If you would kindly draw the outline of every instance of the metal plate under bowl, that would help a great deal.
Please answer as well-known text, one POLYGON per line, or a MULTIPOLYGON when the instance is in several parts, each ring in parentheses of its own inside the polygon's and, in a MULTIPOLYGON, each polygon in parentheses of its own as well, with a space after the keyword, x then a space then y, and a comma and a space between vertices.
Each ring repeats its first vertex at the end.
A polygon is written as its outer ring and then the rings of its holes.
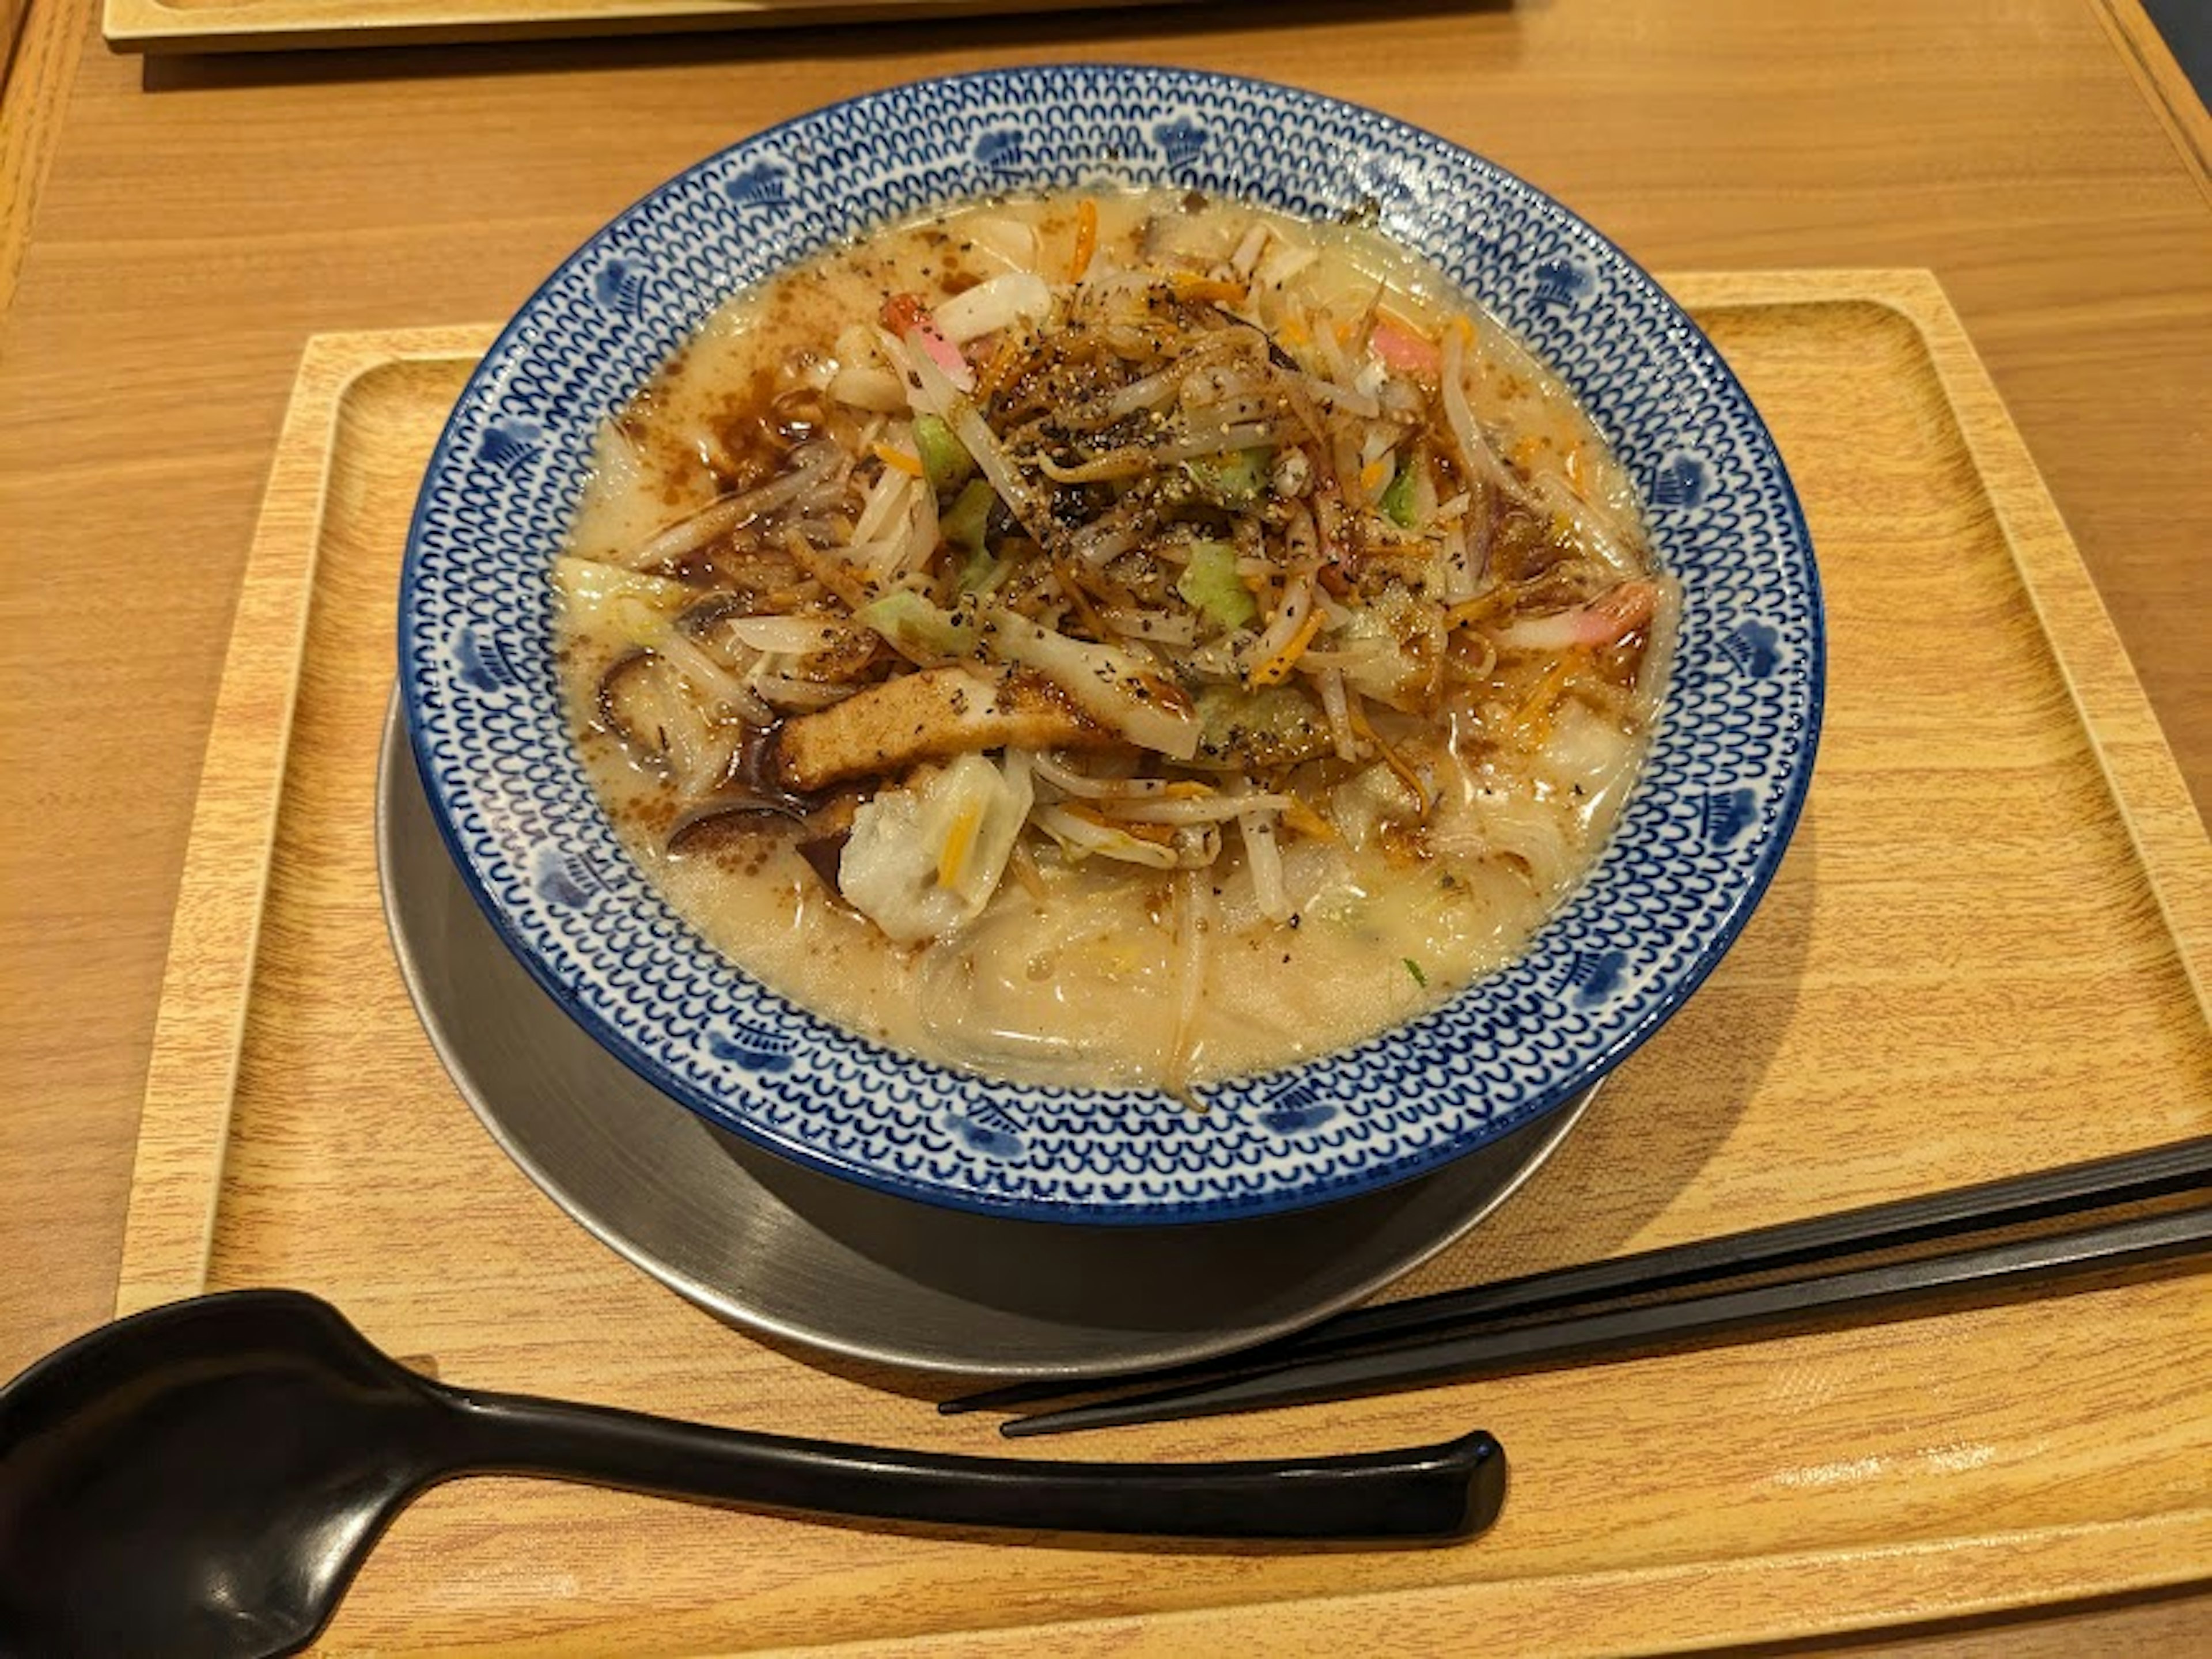
POLYGON ((1242 1348, 1300 1328, 1368 1297, 1486 1217, 1541 1163, 1581 1115, 1595 1090, 1433 1174, 1352 1200, 1273 1217, 1144 1229, 1032 1222, 972 1214, 880 1193, 803 1168, 717 1128, 645 1083, 568 1018, 511 954, 469 894, 435 828, 394 705, 380 761, 377 835, 385 909, 401 970, 427 1032, 460 1091, 499 1144, 545 1193, 605 1243, 682 1296, 738 1326, 862 1359, 923 1370, 1015 1377, 1116 1372, 1183 1363, 1242 1348))

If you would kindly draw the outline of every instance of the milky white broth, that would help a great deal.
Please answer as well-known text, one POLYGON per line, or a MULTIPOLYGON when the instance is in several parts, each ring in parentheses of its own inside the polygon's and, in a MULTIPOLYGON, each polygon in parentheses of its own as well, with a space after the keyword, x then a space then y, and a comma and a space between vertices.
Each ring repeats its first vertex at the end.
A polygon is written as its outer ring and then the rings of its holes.
MULTIPOLYGON (((1308 226, 1242 205, 1135 193, 991 202, 872 235, 730 300, 606 430, 558 569, 560 659, 569 721, 590 776, 629 850, 677 909, 728 958, 779 993, 854 1031, 928 1059, 1018 1080, 1097 1086, 1187 1085, 1333 1051, 1408 1018, 1510 959, 1585 874, 1644 755, 1675 599, 1671 582, 1637 580, 1650 561, 1626 476, 1571 398, 1487 316, 1370 232, 1308 226), (642 586, 629 574, 638 549, 724 495, 755 486, 773 454, 759 417, 776 397, 816 391, 861 352, 890 295, 912 292, 931 307, 1017 264, 1065 284, 1097 212, 1091 281, 1118 270, 1175 270, 1183 303, 1215 277, 1250 290, 1237 313, 1282 313, 1352 319, 1332 357, 1378 380, 1359 343, 1375 317, 1431 345, 1464 313, 1463 380, 1501 479, 1453 525, 1458 547, 1490 532, 1486 568, 1413 581, 1432 631, 1407 647, 1437 708, 1413 714, 1369 697, 1363 708, 1376 741, 1302 763, 1322 810, 1276 832, 1285 919, 1269 919, 1234 822, 1222 826, 1220 855, 1196 878, 1067 851, 1032 826, 981 914, 945 938, 899 944, 824 883, 780 817, 673 854, 666 842, 702 797, 663 757, 611 729, 602 682, 640 647, 640 592, 664 610, 685 602, 668 583, 714 591, 696 557, 653 565, 642 586), (1656 605, 1615 638, 1547 649, 1541 641, 1583 629, 1624 591, 1656 605), (1188 1011, 1192 952, 1176 906, 1201 904, 1203 994, 1188 1011), (1427 811, 1379 757, 1385 744, 1417 774, 1427 811)), ((1401 449, 1395 469, 1426 468, 1421 502, 1466 493, 1472 471, 1449 439, 1427 354, 1400 349, 1407 385, 1430 396, 1418 426, 1431 447, 1401 449)), ((1370 462, 1342 479, 1346 544, 1377 512, 1370 462)), ((839 410, 846 431, 900 430, 897 410, 839 410)), ((849 522, 884 463, 858 445, 849 522)), ((1318 698, 1328 670, 1306 663, 1291 682, 1318 698)), ((1111 755, 1061 758, 1110 772, 1130 763, 1111 755)), ((1285 441, 1272 447, 1267 500, 1280 482, 1285 441)), ((1255 577, 1260 629, 1274 587, 1255 577)), ((988 337, 965 348, 972 362, 993 354, 988 337)))

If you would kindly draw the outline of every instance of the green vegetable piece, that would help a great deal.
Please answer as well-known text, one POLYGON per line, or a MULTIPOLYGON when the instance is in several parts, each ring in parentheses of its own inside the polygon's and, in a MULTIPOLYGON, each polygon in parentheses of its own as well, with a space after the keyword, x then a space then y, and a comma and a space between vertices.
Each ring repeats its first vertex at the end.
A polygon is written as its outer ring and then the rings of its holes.
POLYGON ((1391 482, 1382 495, 1379 505, 1384 514, 1401 527, 1412 528, 1414 525, 1413 487, 1414 470, 1410 462, 1401 464, 1391 482))
POLYGON ((990 508, 996 498, 994 490, 985 479, 970 479, 949 508, 939 518, 939 532, 945 542, 965 551, 972 560, 984 556, 986 531, 990 508))
POLYGON ((982 552, 972 556, 964 562, 956 578, 957 590, 963 595, 986 596, 995 591, 1013 570, 1012 561, 982 552))
POLYGON ((1190 559, 1176 585, 1176 592, 1208 620, 1226 629, 1247 626, 1258 617, 1258 605, 1237 574, 1235 551, 1229 544, 1217 541, 1200 541, 1192 544, 1190 559))
POLYGON ((936 416, 924 413, 915 418, 914 431, 917 448, 928 483, 940 495, 961 483, 975 471, 975 461, 946 422, 936 416))
POLYGON ((1207 497, 1225 505, 1240 507, 1255 503, 1265 490, 1273 453, 1269 448, 1261 447, 1188 460, 1184 465, 1187 473, 1207 497))
POLYGON ((1428 983, 1425 974, 1419 963, 1411 957, 1401 958, 1403 964, 1410 975, 1419 987, 1425 988, 1428 983))
POLYGON ((951 659, 967 655, 975 647, 975 630, 972 619, 947 613, 913 590, 894 589, 869 602, 855 612, 856 618, 881 635, 904 655, 927 659, 951 659))

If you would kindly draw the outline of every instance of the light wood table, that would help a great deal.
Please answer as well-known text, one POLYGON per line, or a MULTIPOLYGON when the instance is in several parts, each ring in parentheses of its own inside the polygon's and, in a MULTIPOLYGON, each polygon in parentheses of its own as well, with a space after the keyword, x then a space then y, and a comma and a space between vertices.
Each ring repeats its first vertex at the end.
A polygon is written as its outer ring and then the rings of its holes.
MULTIPOLYGON (((2114 615, 2201 807, 2212 793, 2212 193, 2204 182, 2203 112, 2137 33, 2134 8, 2087 0, 1865 0, 1851 7, 1746 0, 1252 4, 788 33, 139 63, 106 52, 89 0, 6 0, 14 50, 0 127, 0 1376, 106 1316, 112 1297, 138 1099, 198 766, 255 504, 303 339, 311 331, 496 319, 595 226, 666 174, 738 136, 825 100, 912 76, 994 63, 1100 56, 1259 73, 1370 103, 1463 141, 1561 197, 1656 269, 1923 265, 1937 272, 1982 351, 2114 615)), ((2212 1588, 1881 1643, 1916 1655, 2203 1650, 2212 1588)))

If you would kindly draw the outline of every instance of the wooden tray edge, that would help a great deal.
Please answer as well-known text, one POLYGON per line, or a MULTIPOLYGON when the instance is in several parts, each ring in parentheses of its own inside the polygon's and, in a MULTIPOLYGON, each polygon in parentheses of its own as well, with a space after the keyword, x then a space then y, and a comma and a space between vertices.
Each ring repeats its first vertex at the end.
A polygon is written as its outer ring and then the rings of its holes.
POLYGON ((204 1291, 254 966, 338 419, 348 392, 362 376, 391 362, 482 353, 494 331, 478 327, 314 336, 306 343, 247 557, 204 761, 161 988, 128 1202, 114 1312, 118 1316, 204 1291))
POLYGON ((1465 1651, 1477 1631, 1510 1634, 1506 1650, 1573 1659, 1663 1654, 1777 1640, 1794 1642, 1948 1620, 2195 1582, 2212 1560, 2212 1508, 2112 1522, 1955 1540, 1672 1565, 1630 1571, 1482 1582, 1092 1620, 1080 1620, 799 1649, 735 1650, 696 1659, 799 1659, 801 1655, 834 1654, 839 1659, 890 1659, 895 1655, 1022 1659, 1042 1650, 1070 1659, 1162 1659, 1188 1653, 1248 1651, 1261 1638, 1269 1654, 1328 1659, 1354 1650, 1367 1659, 1465 1651), (1808 1606, 1829 1610, 1808 1620, 1808 1606))
MULTIPOLYGON (((2038 619, 2171 937, 2201 1018, 2212 1024, 2212 842, 2140 680, 2059 510, 1964 325, 1932 271, 1881 272, 1885 301, 1919 328, 2038 619)), ((1791 272, 1785 278, 1822 278, 1832 273, 1791 272)))
MULTIPOLYGON (((320 537, 336 427, 349 391, 366 375, 392 362, 480 356, 497 331, 480 325, 315 336, 307 343, 249 554, 195 809, 154 1038, 116 1301, 118 1316, 204 1290, 320 537)), ((1571 1654, 1651 1651, 1865 1629, 2160 1587, 2212 1577, 2212 1507, 2097 1525, 1666 1566, 1601 1577, 1463 1583, 1303 1605, 1294 1651, 1325 1652, 1352 1638, 1377 1650, 1377 1623, 1442 1635, 1475 1619, 1504 1620, 1571 1654), (1577 1586, 1571 1619, 1554 1602, 1560 1586, 1577 1586), (1802 1616, 1808 1604, 1838 1609, 1811 1627, 1802 1616)), ((2203 1007, 2212 851, 2162 734, 2064 526, 1938 283, 1924 270, 1682 274, 1662 281, 1687 307, 1873 301, 1905 315, 1925 338, 2058 663, 2203 1007), (2055 617, 2070 631, 2063 645, 2050 633, 2055 617)), ((1169 1652, 1230 1635, 1261 1608, 1245 1607, 1052 1626, 1066 1652, 1169 1652)), ((896 1644, 898 1651, 1032 1651, 1036 1628, 957 1632, 896 1644)), ((890 1651, 867 1644, 839 1653, 890 1651)))

